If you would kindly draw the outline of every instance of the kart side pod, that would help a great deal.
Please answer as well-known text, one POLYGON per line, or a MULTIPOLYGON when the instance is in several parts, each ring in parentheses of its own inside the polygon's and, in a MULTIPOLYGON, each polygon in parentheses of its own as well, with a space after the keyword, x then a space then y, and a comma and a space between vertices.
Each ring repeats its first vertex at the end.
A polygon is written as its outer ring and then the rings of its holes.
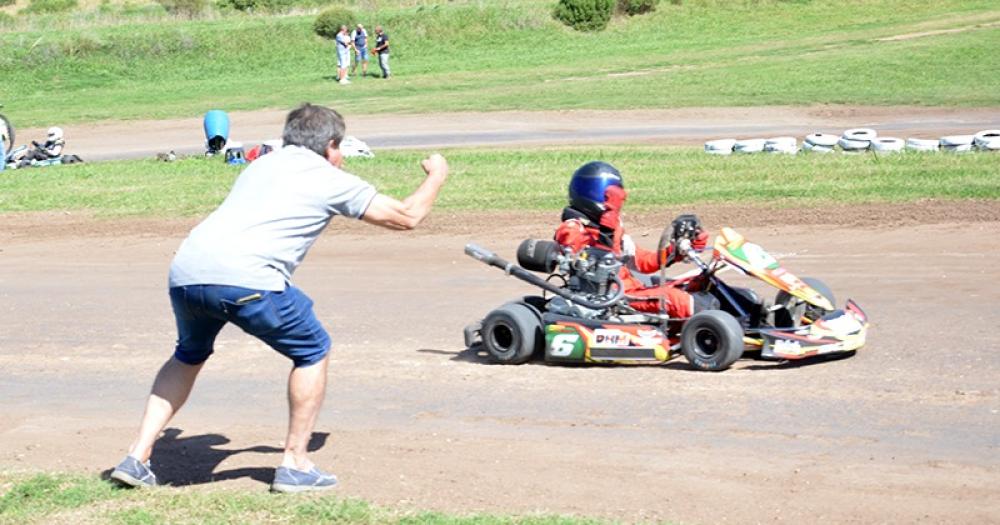
POLYGON ((671 359, 669 339, 656 327, 651 325, 614 323, 603 321, 593 321, 548 314, 543 314, 545 341, 544 359, 550 362, 592 362, 615 363, 661 362, 671 359))

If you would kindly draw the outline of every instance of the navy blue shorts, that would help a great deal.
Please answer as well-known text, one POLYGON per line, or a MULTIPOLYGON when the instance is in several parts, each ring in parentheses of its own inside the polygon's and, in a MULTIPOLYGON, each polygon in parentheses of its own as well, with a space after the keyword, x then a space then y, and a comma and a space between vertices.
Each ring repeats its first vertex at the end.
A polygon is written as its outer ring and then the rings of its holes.
POLYGON ((221 285, 190 285, 170 288, 170 296, 178 331, 178 339, 174 355, 179 361, 191 365, 203 363, 213 352, 216 337, 225 324, 231 322, 247 333, 256 337, 292 360, 297 368, 317 363, 325 357, 330 347, 330 338, 312 312, 313 301, 298 289, 290 285, 280 292, 221 285))

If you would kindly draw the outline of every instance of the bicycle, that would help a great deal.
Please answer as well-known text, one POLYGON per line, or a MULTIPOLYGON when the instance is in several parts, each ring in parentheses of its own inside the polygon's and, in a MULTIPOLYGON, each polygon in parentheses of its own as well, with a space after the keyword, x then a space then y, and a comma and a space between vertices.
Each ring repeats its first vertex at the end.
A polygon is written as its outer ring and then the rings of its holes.
MULTIPOLYGON (((2 114, 0 114, 0 141, 2 141, 3 147, 3 151, 6 152, 5 155, 13 149, 15 138, 15 131, 9 120, 2 114)), ((2 108, 3 104, 0 104, 0 108, 2 108)))

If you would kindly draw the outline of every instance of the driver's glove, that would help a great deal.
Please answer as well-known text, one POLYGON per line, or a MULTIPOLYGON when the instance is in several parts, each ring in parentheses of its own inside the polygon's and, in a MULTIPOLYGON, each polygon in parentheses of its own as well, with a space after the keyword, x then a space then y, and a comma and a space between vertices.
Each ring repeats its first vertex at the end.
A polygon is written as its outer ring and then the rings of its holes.
POLYGON ((621 245, 622 255, 626 257, 630 256, 634 257, 636 253, 636 246, 631 236, 627 234, 622 234, 621 245))
POLYGON ((707 247, 709 238, 709 234, 705 230, 700 230, 692 241, 691 245, 693 250, 697 252, 703 251, 707 247))

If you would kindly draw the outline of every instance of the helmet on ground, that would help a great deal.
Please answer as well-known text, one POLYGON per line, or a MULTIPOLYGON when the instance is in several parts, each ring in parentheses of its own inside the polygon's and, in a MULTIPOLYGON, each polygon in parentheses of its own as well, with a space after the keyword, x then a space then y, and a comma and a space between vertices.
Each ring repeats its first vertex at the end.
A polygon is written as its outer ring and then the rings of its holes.
POLYGON ((47 132, 48 140, 53 141, 62 140, 64 135, 62 128, 58 127, 50 127, 47 132))
POLYGON ((571 207, 584 214, 589 219, 598 223, 605 210, 605 193, 608 187, 613 186, 624 188, 623 179, 620 173, 613 165, 600 161, 591 161, 578 168, 573 174, 569 186, 569 203, 571 207))

